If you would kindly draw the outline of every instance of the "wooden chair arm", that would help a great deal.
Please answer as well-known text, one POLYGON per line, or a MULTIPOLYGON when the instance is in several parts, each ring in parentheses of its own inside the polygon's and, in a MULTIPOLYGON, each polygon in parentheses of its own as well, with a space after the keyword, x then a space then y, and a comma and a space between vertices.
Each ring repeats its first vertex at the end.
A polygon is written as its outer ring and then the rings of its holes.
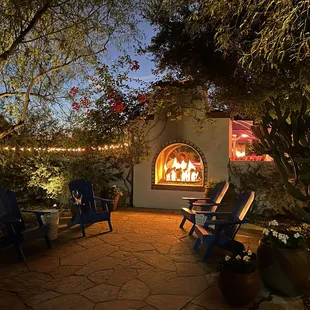
POLYGON ((101 201, 101 205, 102 207, 105 211, 109 211, 108 206, 109 203, 113 203, 113 200, 111 199, 104 198, 98 197, 94 197, 94 199, 101 201))

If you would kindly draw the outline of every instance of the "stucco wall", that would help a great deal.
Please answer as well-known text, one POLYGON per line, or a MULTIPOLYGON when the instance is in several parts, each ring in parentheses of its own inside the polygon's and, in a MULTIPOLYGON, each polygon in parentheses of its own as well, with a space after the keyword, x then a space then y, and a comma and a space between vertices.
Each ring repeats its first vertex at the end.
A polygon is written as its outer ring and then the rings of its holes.
MULTIPOLYGON (((229 133, 231 128, 231 122, 229 118, 221 118, 211 119, 211 122, 206 122, 203 132, 198 133, 190 117, 181 121, 177 121, 169 122, 165 128, 163 122, 158 122, 156 126, 150 131, 149 140, 155 139, 151 144, 151 153, 149 159, 144 161, 140 164, 135 166, 134 173, 134 207, 158 208, 179 209, 185 204, 181 199, 182 196, 202 196, 202 193, 189 191, 163 190, 151 189, 151 181, 152 161, 155 153, 162 145, 172 140, 184 140, 189 141, 199 147, 206 157, 208 167, 207 178, 215 180, 228 180, 229 177, 227 165, 228 165, 231 148, 231 138, 229 133)), ((154 120, 150 126, 155 125, 154 120)))

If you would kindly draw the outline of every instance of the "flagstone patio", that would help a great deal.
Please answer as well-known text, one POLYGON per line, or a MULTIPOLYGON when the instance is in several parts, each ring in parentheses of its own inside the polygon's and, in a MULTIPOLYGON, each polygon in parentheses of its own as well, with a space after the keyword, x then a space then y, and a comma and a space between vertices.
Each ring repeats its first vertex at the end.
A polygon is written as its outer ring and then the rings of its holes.
MULTIPOLYGON (((9 248, 0 253, 0 309, 11 310, 40 309, 55 309, 59 310, 74 309, 116 310, 135 309, 151 310, 156 309, 174 310, 229 309, 217 286, 216 260, 226 253, 216 248, 208 263, 201 262, 203 248, 196 252, 191 251, 196 237, 187 235, 190 225, 186 223, 184 231, 179 228, 181 217, 179 212, 162 210, 124 209, 113 213, 112 218, 114 232, 104 233, 108 230, 107 223, 98 223, 86 228, 87 237, 83 238, 78 227, 67 230, 66 223, 69 219, 62 216, 58 240, 52 242, 52 249, 47 251, 44 240, 28 244, 24 247, 27 261, 23 263, 17 262, 14 248, 9 248)), ((271 294, 266 289, 262 289, 261 296, 247 309, 278 309, 304 309, 301 298, 282 298, 271 294)), ((248 248, 255 252, 262 229, 248 223, 239 232, 237 238, 248 248)))

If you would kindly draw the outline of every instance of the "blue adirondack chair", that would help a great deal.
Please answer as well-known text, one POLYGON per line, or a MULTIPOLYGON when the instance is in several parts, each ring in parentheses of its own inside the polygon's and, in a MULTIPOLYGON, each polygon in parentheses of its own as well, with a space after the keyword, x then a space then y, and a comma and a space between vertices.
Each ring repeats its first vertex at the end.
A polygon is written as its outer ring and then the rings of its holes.
POLYGON ((218 218, 214 221, 210 220, 206 220, 204 226, 198 225, 196 223, 195 230, 198 238, 194 246, 196 250, 202 242, 207 244, 207 249, 203 259, 206 260, 211 254, 214 246, 219 246, 219 247, 237 254, 244 250, 244 245, 234 239, 241 225, 246 222, 245 217, 255 197, 255 193, 251 191, 249 192, 245 192, 240 194, 233 212, 219 212, 197 211, 197 214, 202 214, 206 217, 215 216, 218 218), (211 225, 216 227, 214 229, 209 227, 211 225))
POLYGON ((209 198, 186 197, 182 197, 183 200, 187 200, 189 204, 189 208, 182 208, 181 213, 184 216, 179 227, 182 229, 187 219, 193 224, 191 229, 188 235, 192 235, 195 229, 195 217, 196 211, 192 208, 198 207, 200 211, 209 211, 214 212, 218 209, 216 208, 221 205, 221 202, 227 191, 229 187, 229 183, 225 181, 224 182, 220 182, 214 187, 213 195, 209 198))
POLYGON ((20 259, 25 260, 25 257, 22 248, 22 243, 25 241, 33 241, 40 238, 44 238, 46 242, 48 248, 51 248, 51 244, 48 235, 49 227, 46 223, 44 225, 40 216, 47 213, 45 212, 30 210, 20 210, 18 206, 16 198, 15 193, 9 190, 0 189, 0 229, 2 232, 2 237, 0 237, 0 249, 11 245, 15 245, 17 253, 20 259), (32 228, 26 229, 24 222, 21 215, 21 211, 26 212, 31 212, 35 214, 38 222, 39 226, 32 228))
POLYGON ((112 201, 114 200, 97 197, 95 197, 93 191, 93 187, 90 181, 83 179, 79 179, 69 182, 69 188, 71 193, 78 192, 81 196, 81 204, 77 204, 73 198, 72 203, 77 209, 78 214, 73 216, 71 220, 67 226, 69 228, 79 224, 80 225, 83 236, 85 236, 85 225, 94 223, 98 222, 107 221, 111 232, 113 230, 111 222, 111 215, 107 205, 114 202, 112 201), (94 200, 100 200, 103 211, 101 212, 97 212, 97 208, 94 200))

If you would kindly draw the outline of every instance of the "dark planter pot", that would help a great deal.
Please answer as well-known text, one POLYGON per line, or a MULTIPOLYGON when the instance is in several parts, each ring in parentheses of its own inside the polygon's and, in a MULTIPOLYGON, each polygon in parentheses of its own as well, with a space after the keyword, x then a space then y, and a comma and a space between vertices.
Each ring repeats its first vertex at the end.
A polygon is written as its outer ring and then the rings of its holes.
POLYGON ((121 195, 116 195, 118 196, 115 196, 111 199, 113 199, 113 205, 112 203, 108 204, 109 211, 112 212, 116 211, 117 209, 118 203, 120 196, 121 195))
POLYGON ((290 297, 301 295, 308 279, 308 275, 310 271, 310 257, 307 249, 285 249, 273 248, 260 240, 257 252, 257 257, 259 272, 262 280, 265 286, 270 289, 290 297))
POLYGON ((222 271, 219 275, 219 287, 221 291, 226 300, 231 306, 236 307, 243 307, 247 305, 257 297, 260 291, 260 282, 259 275, 257 271, 249 274, 233 274, 228 272, 222 271))

